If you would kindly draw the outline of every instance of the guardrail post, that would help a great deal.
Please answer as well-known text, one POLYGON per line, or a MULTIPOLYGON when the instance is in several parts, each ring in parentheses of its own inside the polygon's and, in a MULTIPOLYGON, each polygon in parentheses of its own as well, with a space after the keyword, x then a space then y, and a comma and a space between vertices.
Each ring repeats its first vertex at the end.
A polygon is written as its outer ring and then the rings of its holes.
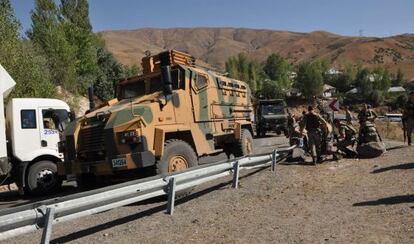
POLYGON ((48 207, 46 210, 45 220, 43 230, 41 241, 41 244, 49 244, 52 231, 52 228, 54 217, 55 208, 53 207, 48 207))
POLYGON ((238 188, 239 180, 239 170, 240 168, 239 161, 238 162, 237 160, 233 166, 233 180, 232 187, 236 189, 238 188))
POLYGON ((175 178, 173 177, 169 179, 169 185, 168 183, 169 191, 168 198, 167 209, 167 213, 171 215, 173 215, 174 211, 175 201, 175 189, 176 185, 175 178))
POLYGON ((277 150, 275 150, 277 149, 273 150, 272 154, 272 158, 271 171, 275 173, 276 171, 277 156, 278 154, 277 155, 277 150))

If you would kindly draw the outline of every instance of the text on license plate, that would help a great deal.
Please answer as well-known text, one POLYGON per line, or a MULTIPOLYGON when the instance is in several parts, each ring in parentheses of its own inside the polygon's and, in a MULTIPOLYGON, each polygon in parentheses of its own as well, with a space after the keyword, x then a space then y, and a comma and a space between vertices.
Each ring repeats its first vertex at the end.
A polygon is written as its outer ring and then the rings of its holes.
POLYGON ((112 165, 114 168, 117 167, 123 167, 127 166, 127 162, 126 158, 115 158, 117 159, 112 159, 112 165))

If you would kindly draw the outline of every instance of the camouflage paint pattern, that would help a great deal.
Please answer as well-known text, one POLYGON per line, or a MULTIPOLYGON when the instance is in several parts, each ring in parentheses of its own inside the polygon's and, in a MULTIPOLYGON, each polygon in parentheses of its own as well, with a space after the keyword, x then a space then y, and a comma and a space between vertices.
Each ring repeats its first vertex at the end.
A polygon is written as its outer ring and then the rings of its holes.
POLYGON ((186 140, 193 148, 198 156, 208 155, 222 150, 224 144, 233 143, 240 138, 240 128, 252 129, 250 118, 252 113, 251 94, 249 87, 246 83, 223 76, 193 64, 194 58, 188 55, 172 50, 171 55, 171 70, 178 70, 182 77, 172 95, 164 96, 163 91, 150 92, 150 79, 160 76, 159 65, 155 63, 158 55, 143 58, 143 75, 130 78, 119 83, 118 92, 124 86, 140 82, 145 82, 145 95, 129 99, 115 99, 78 119, 70 125, 66 131, 65 162, 58 165, 58 172, 62 175, 68 174, 93 173, 97 175, 109 175, 119 171, 135 169, 153 165, 163 154, 163 147, 165 140, 174 138, 186 140), (121 132, 134 131, 139 139, 138 143, 121 143, 121 132), (112 159, 119 159, 126 160, 126 165, 121 167, 113 167, 112 159))

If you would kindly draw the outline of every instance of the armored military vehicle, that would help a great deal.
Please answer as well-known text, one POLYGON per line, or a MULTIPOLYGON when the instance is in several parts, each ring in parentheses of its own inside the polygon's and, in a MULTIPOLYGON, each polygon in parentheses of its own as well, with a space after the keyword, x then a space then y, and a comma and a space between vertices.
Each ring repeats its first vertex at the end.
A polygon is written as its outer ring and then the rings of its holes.
POLYGON ((223 152, 237 157, 252 154, 252 124, 251 119, 252 108, 249 87, 243 82, 226 77, 195 64, 195 59, 187 54, 173 50, 142 58, 143 74, 120 82, 117 88, 117 97, 80 118, 66 128, 66 141, 60 144, 65 156, 65 161, 58 166, 60 174, 75 174, 81 182, 93 176, 117 175, 155 166, 157 173, 174 172, 198 165, 198 158, 223 152))
POLYGON ((287 115, 285 100, 281 99, 270 99, 268 100, 258 100, 255 107, 256 129, 257 136, 265 136, 267 132, 272 131, 279 135, 283 132, 287 134, 288 113, 287 115))

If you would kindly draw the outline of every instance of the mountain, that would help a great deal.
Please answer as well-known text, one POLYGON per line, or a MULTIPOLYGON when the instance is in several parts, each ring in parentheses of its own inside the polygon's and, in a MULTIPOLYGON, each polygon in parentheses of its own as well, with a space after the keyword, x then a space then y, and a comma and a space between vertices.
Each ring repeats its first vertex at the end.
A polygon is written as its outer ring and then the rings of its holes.
POLYGON ((175 49, 186 52, 219 69, 224 70, 225 63, 228 58, 244 51, 251 57, 261 61, 272 53, 278 53, 286 58, 293 64, 297 64, 303 61, 318 58, 326 60, 335 68, 346 62, 351 63, 360 63, 369 67, 377 65, 383 65, 394 72, 400 67, 405 74, 406 79, 414 79, 414 35, 408 34, 382 38, 374 37, 354 37, 342 36, 327 32, 319 31, 308 33, 238 28, 173 28, 167 29, 145 28, 143 29, 111 31, 100 32, 109 49, 121 63, 130 65, 135 64, 139 65, 145 51, 149 50, 153 54, 166 49, 175 49))

